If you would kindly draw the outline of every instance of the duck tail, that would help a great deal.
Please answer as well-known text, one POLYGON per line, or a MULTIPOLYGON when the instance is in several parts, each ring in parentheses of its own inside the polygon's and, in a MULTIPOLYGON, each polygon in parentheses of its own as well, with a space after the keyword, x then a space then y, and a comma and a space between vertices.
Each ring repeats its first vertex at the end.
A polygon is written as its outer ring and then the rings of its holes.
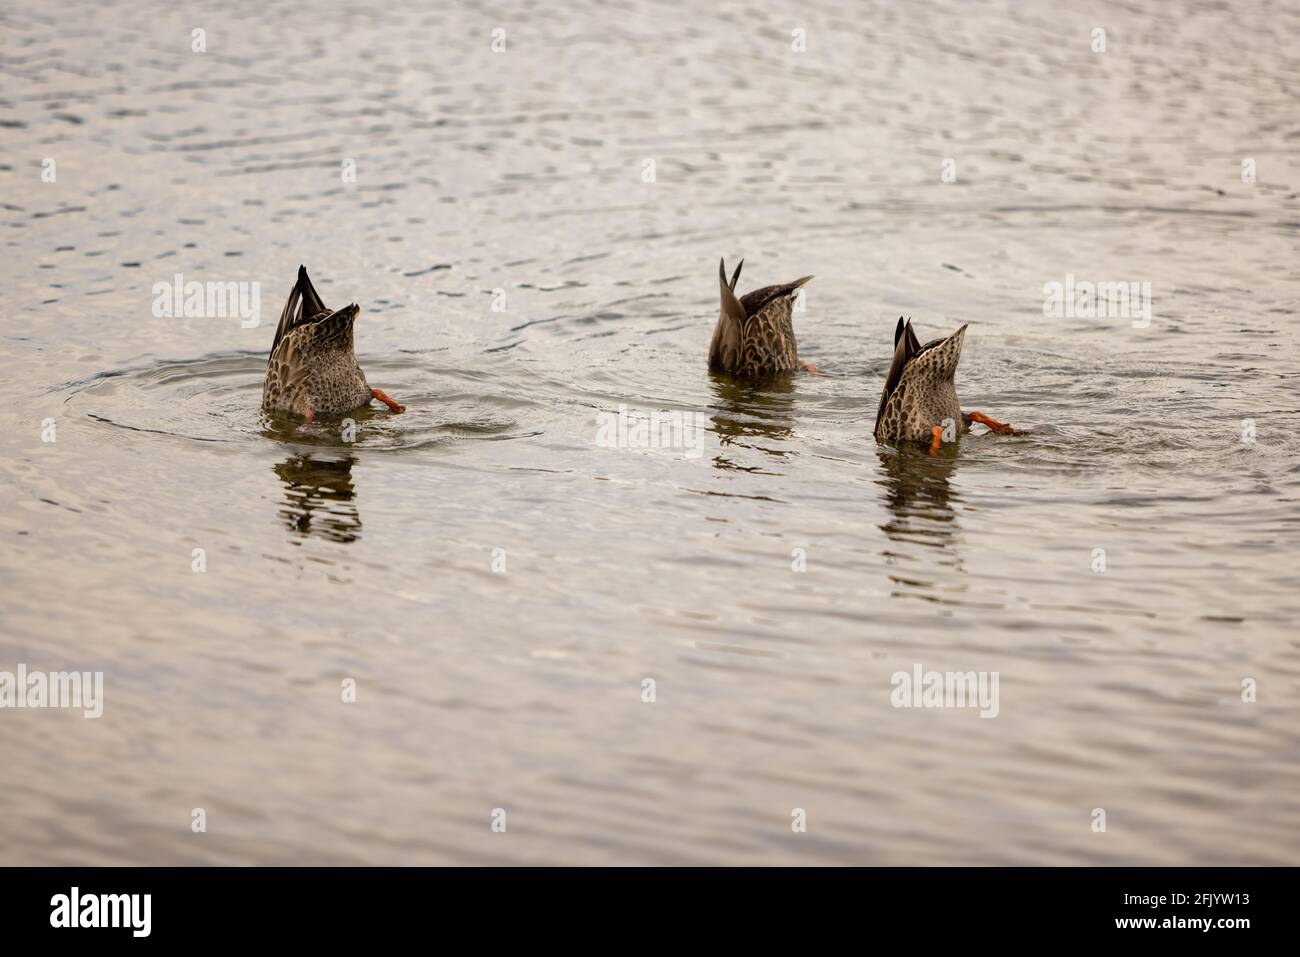
POLYGON ((877 413, 876 426, 877 438, 879 439, 880 424, 887 401, 897 387, 905 367, 918 351, 917 339, 911 327, 910 319, 906 321, 900 315, 894 336, 895 348, 891 363, 886 375, 886 379, 877 413))

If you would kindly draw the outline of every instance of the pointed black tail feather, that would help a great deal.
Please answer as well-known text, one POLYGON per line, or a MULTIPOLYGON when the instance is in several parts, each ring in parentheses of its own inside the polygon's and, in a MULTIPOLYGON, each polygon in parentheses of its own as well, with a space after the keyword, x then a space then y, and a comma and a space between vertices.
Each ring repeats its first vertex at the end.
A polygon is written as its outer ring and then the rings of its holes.
POLYGON ((303 318, 313 318, 321 312, 327 312, 328 309, 320 298, 311 282, 304 265, 300 265, 297 282, 297 288, 301 290, 303 298, 303 318))
POLYGON ((320 315, 329 311, 317 293, 311 282, 304 265, 300 265, 296 282, 283 309, 273 342, 270 355, 274 355, 284 335, 293 329, 316 318, 320 315))

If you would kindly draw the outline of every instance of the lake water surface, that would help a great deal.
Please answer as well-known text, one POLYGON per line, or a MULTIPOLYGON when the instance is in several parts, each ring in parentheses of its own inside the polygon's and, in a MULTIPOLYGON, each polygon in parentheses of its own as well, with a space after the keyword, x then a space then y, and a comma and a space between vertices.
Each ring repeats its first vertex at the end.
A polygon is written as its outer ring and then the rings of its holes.
POLYGON ((0 668, 103 671, 105 712, 0 709, 0 863, 634 863, 1091 864, 1294 863, 1300 850, 1300 269, 1300 44, 1295 4, 932 3, 451 5, 234 3, 198 16, 152 0, 128 4, 16 2, 0 13, 0 668), (302 262, 328 305, 361 304, 356 347, 370 381, 409 407, 358 414, 352 443, 330 423, 288 427, 260 415, 261 380, 278 313, 302 262), (957 383, 964 404, 1029 430, 1022 438, 975 432, 939 456, 876 447, 871 431, 898 316, 911 316, 923 341, 970 323, 957 383), (796 323, 801 352, 824 372, 750 389, 707 373, 720 256, 746 260, 740 290, 815 273, 796 323), (893 707, 891 675, 923 670, 999 673, 998 712, 893 707), (184 281, 260 284, 260 320, 156 317, 154 285, 184 281), (1044 315, 1045 283, 1149 282, 1151 321, 1044 315), (601 417, 623 408, 698 425, 677 448, 619 448, 600 440, 601 417))

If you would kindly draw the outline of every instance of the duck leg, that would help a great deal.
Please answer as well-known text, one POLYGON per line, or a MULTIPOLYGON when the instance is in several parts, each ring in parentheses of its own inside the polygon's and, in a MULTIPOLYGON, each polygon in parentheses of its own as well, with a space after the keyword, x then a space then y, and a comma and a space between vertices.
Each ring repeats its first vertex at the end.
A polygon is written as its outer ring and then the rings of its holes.
POLYGON ((398 403, 381 390, 377 389, 371 389, 371 397, 384 403, 395 414, 399 414, 405 411, 405 407, 398 403))
POLYGON ((1001 434, 1014 435, 1023 434, 1022 430, 1018 430, 1008 424, 1000 422, 978 411, 962 413, 968 428, 973 421, 985 425, 993 431, 1001 434))
POLYGON ((937 455, 942 445, 942 427, 938 425, 934 425, 931 430, 932 436, 932 441, 929 448, 930 455, 937 455))
POLYGON ((801 359, 800 364, 803 369, 813 375, 820 375, 820 374, 815 364, 809 361, 802 361, 801 359))

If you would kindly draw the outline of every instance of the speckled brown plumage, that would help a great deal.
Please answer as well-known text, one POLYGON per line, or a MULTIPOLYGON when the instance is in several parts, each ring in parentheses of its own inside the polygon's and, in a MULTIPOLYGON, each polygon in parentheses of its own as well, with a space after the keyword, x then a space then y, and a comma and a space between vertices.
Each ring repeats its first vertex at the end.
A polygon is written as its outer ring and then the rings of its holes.
POLYGON ((879 443, 894 444, 905 441, 931 442, 933 427, 938 426, 956 436, 967 430, 968 424, 962 412, 955 387, 954 376, 960 357, 966 324, 948 337, 920 345, 911 327, 910 319, 906 324, 900 316, 895 335, 895 352, 883 390, 874 432, 879 443))
POLYGON ((709 350, 709 365, 711 370, 754 379, 794 370, 800 367, 792 321, 792 308, 798 289, 814 277, 808 276, 786 284, 764 287, 737 298, 734 291, 743 263, 743 259, 728 284, 724 262, 720 260, 721 309, 709 350))
POLYGON ((263 408, 268 411, 281 411, 306 416, 341 416, 369 403, 373 394, 354 354, 353 325, 360 308, 353 303, 338 310, 329 310, 316 294, 304 267, 300 266, 297 281, 284 309, 273 343, 264 383, 263 408))

